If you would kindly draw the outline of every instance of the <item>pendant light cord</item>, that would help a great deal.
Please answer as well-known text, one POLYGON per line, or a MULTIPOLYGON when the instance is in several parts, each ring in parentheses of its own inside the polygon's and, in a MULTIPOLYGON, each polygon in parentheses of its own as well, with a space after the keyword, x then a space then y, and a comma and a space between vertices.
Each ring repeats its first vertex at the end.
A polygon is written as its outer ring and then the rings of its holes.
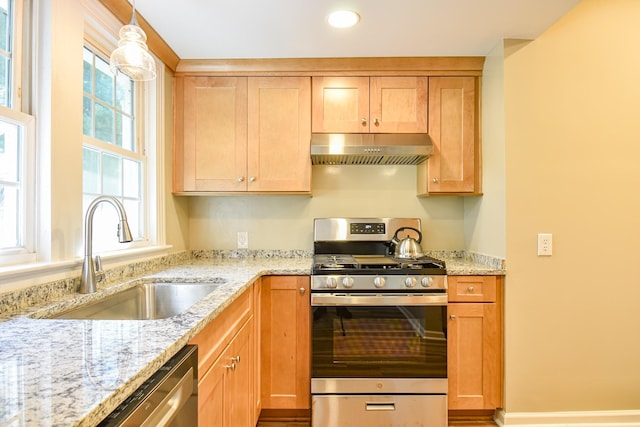
POLYGON ((136 5, 135 0, 133 0, 132 7, 132 15, 131 20, 129 24, 139 26, 136 16, 136 5))

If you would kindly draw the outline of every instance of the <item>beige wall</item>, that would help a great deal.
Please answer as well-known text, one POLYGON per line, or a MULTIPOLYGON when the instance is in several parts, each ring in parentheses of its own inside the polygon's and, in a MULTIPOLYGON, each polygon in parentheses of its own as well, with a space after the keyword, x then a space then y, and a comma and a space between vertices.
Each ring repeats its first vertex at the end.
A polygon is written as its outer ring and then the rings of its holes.
POLYGON ((505 51, 506 209, 506 242, 508 269, 506 292, 506 412, 640 409, 640 282, 632 268, 638 263, 640 228, 640 124, 640 2, 636 0, 583 0, 570 13, 536 40, 517 49, 505 51), (553 233, 553 257, 536 257, 536 235, 539 231, 553 233))
POLYGON ((472 197, 464 199, 464 219, 465 241, 464 249, 501 258, 506 258, 505 235, 506 231, 505 226, 505 125, 504 96, 504 50, 501 43, 491 51, 485 58, 482 81, 481 109, 482 113, 481 139, 482 143, 483 197, 472 197))
POLYGON ((176 252, 189 249, 189 202, 188 198, 182 197, 175 197, 171 195, 173 171, 173 148, 172 144, 173 136, 173 73, 169 69, 165 67, 165 81, 164 130, 165 134, 164 157, 164 177, 165 199, 165 223, 166 231, 165 235, 166 243, 172 246, 172 251, 176 252))
POLYGON ((416 166, 313 166, 312 197, 293 196, 191 197, 190 202, 189 231, 191 249, 236 249, 236 232, 249 231, 249 249, 296 249, 311 250, 313 239, 313 218, 331 216, 416 217, 421 218, 424 235, 423 249, 460 249, 464 247, 463 202, 459 197, 435 197, 422 199, 416 197, 416 166))

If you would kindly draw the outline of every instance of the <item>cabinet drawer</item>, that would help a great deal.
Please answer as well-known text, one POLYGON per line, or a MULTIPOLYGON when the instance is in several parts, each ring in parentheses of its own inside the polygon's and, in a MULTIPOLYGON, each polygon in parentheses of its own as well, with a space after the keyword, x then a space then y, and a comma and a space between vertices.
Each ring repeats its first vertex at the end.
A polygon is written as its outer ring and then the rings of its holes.
POLYGON ((496 276, 448 276, 448 296, 449 302, 496 302, 497 288, 497 283, 496 276))
POLYGON ((241 328, 252 315, 253 292, 251 287, 241 295, 227 307, 197 335, 190 342, 190 344, 196 344, 199 348, 199 352, 198 375, 200 380, 212 364, 216 360, 233 337, 241 328))

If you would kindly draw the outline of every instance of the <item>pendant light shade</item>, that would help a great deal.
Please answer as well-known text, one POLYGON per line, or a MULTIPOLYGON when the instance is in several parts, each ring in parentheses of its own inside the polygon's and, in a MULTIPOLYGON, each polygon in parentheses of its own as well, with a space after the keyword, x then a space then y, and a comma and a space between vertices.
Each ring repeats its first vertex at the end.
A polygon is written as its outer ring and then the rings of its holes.
POLYGON ((143 81, 156 79, 156 67, 155 62, 148 50, 146 43, 146 35, 142 29, 137 23, 135 11, 135 2, 134 2, 131 22, 120 29, 119 34, 118 48, 113 51, 110 57, 110 70, 114 75, 119 71, 135 81, 143 81))

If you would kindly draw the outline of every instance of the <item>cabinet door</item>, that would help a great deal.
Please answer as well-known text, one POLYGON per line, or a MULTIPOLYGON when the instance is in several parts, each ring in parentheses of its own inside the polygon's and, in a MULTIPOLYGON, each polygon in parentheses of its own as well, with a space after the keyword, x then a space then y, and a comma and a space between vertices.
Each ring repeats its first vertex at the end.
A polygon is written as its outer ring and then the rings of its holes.
POLYGON ((370 131, 382 133, 427 133, 428 129, 427 123, 428 109, 428 90, 427 77, 370 77, 370 131))
POLYGON ((176 80, 176 139, 174 149, 174 191, 242 191, 246 189, 246 181, 238 181, 246 176, 247 142, 246 118, 247 114, 247 77, 185 77, 176 80))
POLYGON ((430 194, 447 193, 480 193, 480 179, 479 144, 476 118, 477 112, 476 87, 476 77, 431 77, 429 81, 429 132, 434 144, 434 152, 424 165, 426 174, 419 173, 419 192, 425 191, 430 194))
POLYGON ((352 133, 369 132, 369 77, 312 77, 313 86, 312 115, 312 131, 319 133, 352 133))
POLYGON ((494 409, 500 406, 501 395, 500 348, 501 350, 498 322, 497 305, 493 303, 453 303, 448 306, 449 318, 448 322, 449 402, 449 409, 494 409))
POLYGON ((221 427, 225 426, 225 412, 226 378, 229 369, 222 355, 201 378, 198 385, 198 427, 221 427))
POLYGON ((309 277, 294 276, 263 277, 262 323, 262 409, 309 409, 310 405, 310 318, 309 277))
POLYGON ((309 77, 251 77, 249 81, 248 106, 248 178, 247 191, 292 191, 309 192, 311 188, 310 138, 311 134, 311 90, 309 77))
POLYGON ((227 387, 225 397, 225 412, 230 417, 224 426, 230 427, 251 426, 253 418, 253 405, 251 400, 252 394, 251 384, 251 379, 253 372, 250 354, 250 344, 252 325, 249 321, 241 330, 229 346, 226 356, 226 364, 231 366, 231 369, 227 376, 227 387))

